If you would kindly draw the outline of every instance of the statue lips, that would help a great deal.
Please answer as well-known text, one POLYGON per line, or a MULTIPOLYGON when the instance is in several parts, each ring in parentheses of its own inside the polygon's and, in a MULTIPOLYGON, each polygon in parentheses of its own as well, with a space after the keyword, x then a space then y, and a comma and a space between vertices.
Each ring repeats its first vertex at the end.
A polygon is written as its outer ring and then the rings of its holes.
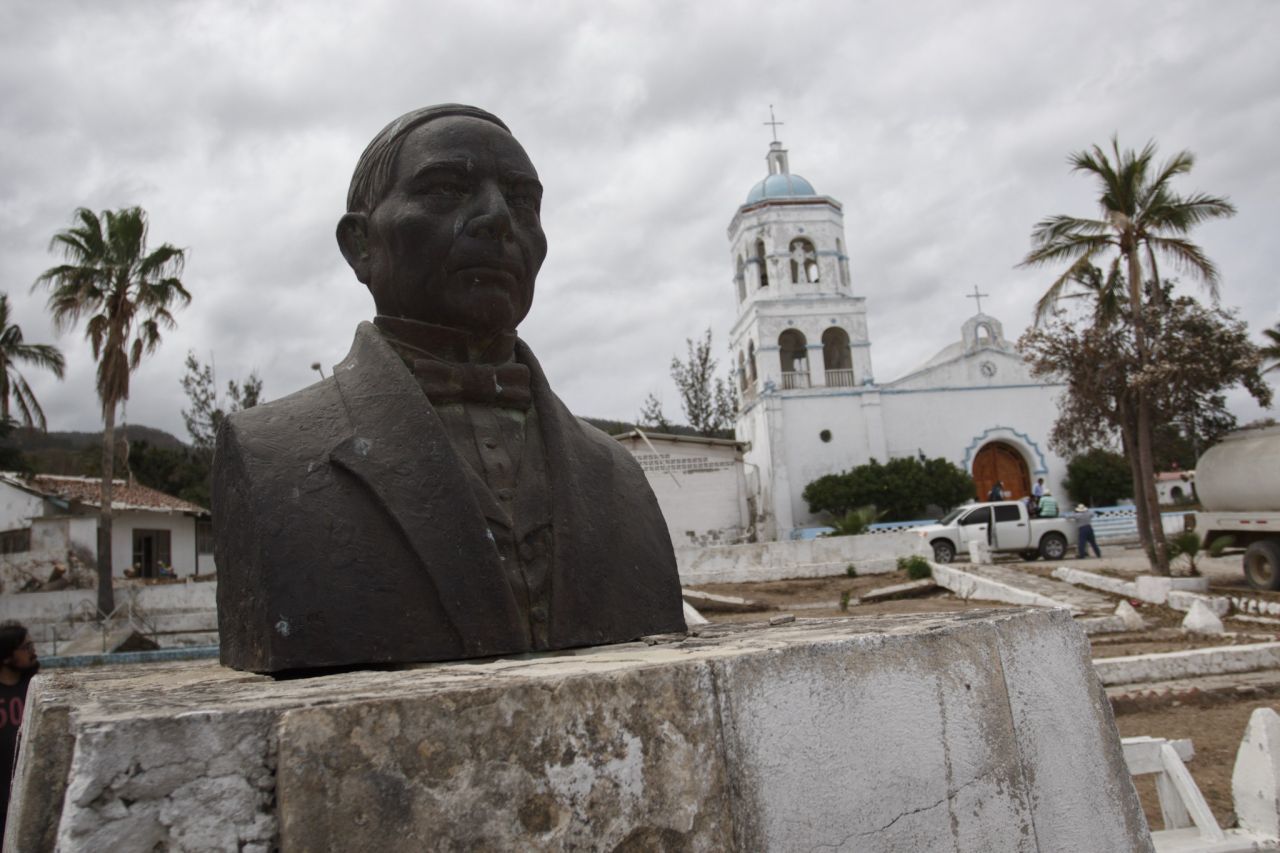
POLYGON ((484 281, 500 283, 505 286, 515 285, 523 281, 525 276, 524 264, 514 259, 486 255, 481 257, 466 256, 448 265, 449 271, 453 277, 471 281, 478 284, 484 281))

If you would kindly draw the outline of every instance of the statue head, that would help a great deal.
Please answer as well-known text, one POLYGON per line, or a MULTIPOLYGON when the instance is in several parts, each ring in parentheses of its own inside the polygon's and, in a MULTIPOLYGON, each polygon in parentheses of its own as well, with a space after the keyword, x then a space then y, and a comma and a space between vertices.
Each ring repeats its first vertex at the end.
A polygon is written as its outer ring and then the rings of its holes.
POLYGON ((346 213, 338 223, 337 237, 342 253, 360 281, 370 288, 379 314, 444 325, 484 335, 514 329, 531 307, 535 278, 548 249, 540 222, 541 184, 525 151, 496 116, 474 107, 450 104, 417 109, 391 122, 370 143, 358 161, 349 190, 346 213))

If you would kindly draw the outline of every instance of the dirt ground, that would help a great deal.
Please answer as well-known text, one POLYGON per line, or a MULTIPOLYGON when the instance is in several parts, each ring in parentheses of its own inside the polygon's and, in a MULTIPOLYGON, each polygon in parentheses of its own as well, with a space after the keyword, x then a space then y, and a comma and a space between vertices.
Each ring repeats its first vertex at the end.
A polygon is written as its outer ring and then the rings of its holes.
MULTIPOLYGON (((1187 766, 1223 827, 1235 824, 1230 783, 1236 752, 1251 712, 1258 707, 1280 708, 1280 701, 1243 698, 1206 707, 1181 705, 1117 715, 1117 722, 1121 735, 1192 739, 1197 755, 1187 766)), ((873 589, 909 581, 904 572, 852 577, 843 576, 750 583, 700 585, 691 589, 754 600, 769 607, 765 612, 735 613, 702 612, 712 622, 759 621, 780 613, 792 613, 798 618, 870 614, 944 612, 1008 606, 991 602, 960 600, 941 590, 926 596, 869 604, 854 603, 844 612, 840 608, 842 593, 854 600, 873 589)), ((1227 630, 1237 636, 1209 638, 1184 636, 1179 627, 1184 613, 1132 601, 1151 627, 1142 632, 1098 635, 1091 638, 1094 658, 1172 651, 1218 645, 1250 643, 1280 639, 1280 632, 1264 625, 1226 620, 1227 630)), ((1243 595, 1280 601, 1280 594, 1252 591, 1243 580, 1237 557, 1218 560, 1200 567, 1210 578, 1212 591, 1221 595, 1243 595)), ((1105 548, 1103 560, 1072 561, 1065 563, 1090 571, 1127 578, 1144 572, 1144 561, 1130 549, 1105 548)), ((1134 781, 1153 829, 1163 828, 1153 777, 1140 777, 1134 781)), ((1030 573, 1048 576, 1056 564, 1039 562, 1019 564, 1030 573)))

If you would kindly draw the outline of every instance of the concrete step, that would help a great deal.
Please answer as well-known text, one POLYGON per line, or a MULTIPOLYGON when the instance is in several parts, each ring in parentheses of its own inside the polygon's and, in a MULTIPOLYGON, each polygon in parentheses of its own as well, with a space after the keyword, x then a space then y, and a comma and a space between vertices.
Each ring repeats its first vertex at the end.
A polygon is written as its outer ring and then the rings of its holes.
POLYGON ((957 568, 969 573, 1005 584, 1061 602, 1075 610, 1085 612, 1108 612, 1114 610, 1116 602, 1105 595, 1060 581, 1039 576, 1010 566, 998 565, 975 565, 957 564, 957 568))
POLYGON ((1180 651, 1098 659, 1094 659, 1094 669, 1105 686, 1139 683, 1152 683, 1205 676, 1252 672, 1266 670, 1280 670, 1280 642, 1264 642, 1239 645, 1226 645, 1180 651))

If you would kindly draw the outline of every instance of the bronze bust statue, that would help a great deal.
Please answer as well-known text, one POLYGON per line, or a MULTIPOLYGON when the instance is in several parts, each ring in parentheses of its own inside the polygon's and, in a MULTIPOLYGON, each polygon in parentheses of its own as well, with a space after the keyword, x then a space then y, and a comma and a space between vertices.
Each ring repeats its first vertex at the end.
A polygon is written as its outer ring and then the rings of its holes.
POLYGON ((641 469, 620 443, 574 417, 550 389, 536 359, 514 331, 531 307, 536 276, 548 248, 540 223, 541 184, 526 153, 499 118, 472 106, 442 105, 409 112, 380 131, 357 163, 337 237, 342 254, 374 299, 377 317, 358 326, 350 352, 327 379, 286 397, 231 416, 218 433, 213 492, 222 663, 257 672, 468 658, 634 640, 642 635, 684 630, 681 593, 668 531, 641 469))

